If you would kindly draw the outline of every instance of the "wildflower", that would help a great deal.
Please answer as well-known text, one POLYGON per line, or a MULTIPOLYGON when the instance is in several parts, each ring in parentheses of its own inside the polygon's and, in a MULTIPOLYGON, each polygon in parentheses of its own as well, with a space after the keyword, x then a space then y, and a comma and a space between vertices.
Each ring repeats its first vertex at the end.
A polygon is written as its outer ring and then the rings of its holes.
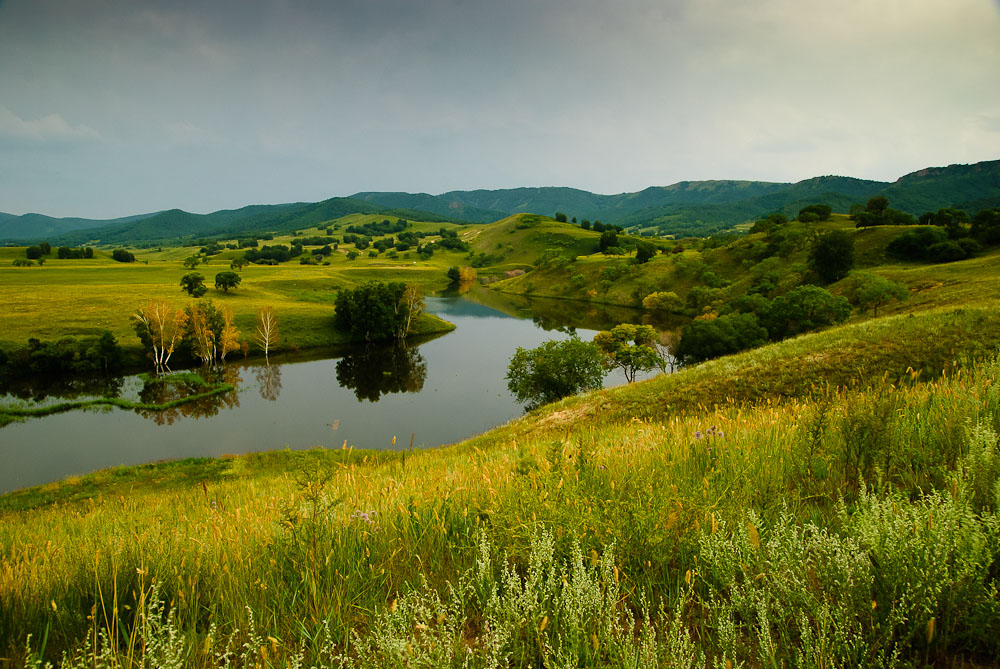
POLYGON ((703 435, 701 431, 699 430, 694 433, 694 438, 697 439, 702 439, 703 437, 703 435))

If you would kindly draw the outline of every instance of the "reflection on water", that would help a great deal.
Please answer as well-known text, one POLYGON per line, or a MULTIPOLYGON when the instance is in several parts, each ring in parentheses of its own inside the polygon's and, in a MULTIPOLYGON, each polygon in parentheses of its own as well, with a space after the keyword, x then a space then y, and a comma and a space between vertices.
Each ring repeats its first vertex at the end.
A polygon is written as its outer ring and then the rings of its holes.
MULTIPOLYGON (((0 430, 0 491, 42 483, 104 467, 187 457, 208 457, 278 448, 341 447, 345 442, 360 448, 389 448, 395 438, 415 434, 414 446, 433 446, 463 440, 523 414, 523 410, 506 389, 505 370, 517 347, 533 348, 550 339, 564 339, 573 328, 586 340, 620 322, 642 322, 640 311, 558 300, 530 301, 473 288, 463 297, 427 297, 428 310, 457 325, 454 332, 402 346, 349 347, 335 352, 288 354, 281 357, 195 370, 209 383, 227 382, 235 389, 161 411, 81 410, 10 424, 0 430)), ((46 401, 112 396, 158 404, 205 392, 197 383, 181 382, 156 384, 140 376, 109 378, 67 378, 4 387, 0 401, 46 401)), ((624 383, 624 378, 611 373, 605 382, 608 386, 624 383)))
POLYGON ((276 364, 272 366, 268 360, 265 365, 258 365, 254 367, 254 373, 258 388, 261 398, 273 402, 278 400, 282 388, 281 381, 281 365, 276 364))
MULTIPOLYGON (((158 425, 171 425, 183 418, 197 419, 214 416, 224 409, 233 409, 239 407, 239 388, 243 380, 240 374, 242 366, 231 364, 198 369, 198 375, 210 384, 226 383, 234 387, 232 391, 215 394, 178 404, 164 410, 135 409, 136 413, 158 425)), ((146 404, 165 404, 205 392, 205 387, 194 382, 190 375, 179 375, 175 377, 161 377, 151 376, 145 377, 143 385, 139 392, 139 401, 146 404)))
POLYGON ((336 365, 336 375, 338 383, 343 387, 352 389, 359 401, 366 400, 374 403, 383 395, 391 393, 416 393, 423 389, 427 373, 427 363, 415 347, 412 348, 403 343, 383 346, 367 345, 341 358, 336 365))
POLYGON ((0 378, 0 396, 6 395, 20 400, 40 403, 50 399, 54 399, 63 401, 102 397, 118 397, 122 392, 125 378, 120 376, 96 376, 92 377, 56 376, 47 377, 4 379, 0 378))

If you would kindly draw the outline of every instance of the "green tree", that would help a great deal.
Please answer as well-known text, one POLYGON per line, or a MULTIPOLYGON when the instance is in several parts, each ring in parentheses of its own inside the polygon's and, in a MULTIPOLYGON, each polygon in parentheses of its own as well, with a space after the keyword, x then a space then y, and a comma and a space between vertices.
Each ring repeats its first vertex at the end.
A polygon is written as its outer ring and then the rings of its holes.
POLYGON ((197 298, 201 297, 207 292, 207 288, 204 284, 204 276, 196 272, 192 272, 183 276, 180 281, 181 288, 191 296, 197 298))
POLYGON ((996 208, 983 210, 976 214, 972 219, 971 232, 972 236, 985 244, 991 244, 1000 243, 1000 207, 996 208))
POLYGON ((655 347, 658 341, 655 329, 648 325, 620 324, 608 331, 600 332, 594 337, 594 341, 602 355, 604 364, 607 369, 618 368, 622 370, 628 383, 633 383, 636 373, 664 368, 664 362, 655 347))
POLYGON ((813 330, 844 321, 850 314, 851 308, 847 298, 833 295, 828 291, 820 287, 811 285, 804 285, 796 288, 784 296, 780 296, 767 303, 762 313, 757 314, 773 340, 780 340, 793 335, 813 330))
POLYGON ((241 282, 241 278, 240 275, 233 271, 225 271, 215 274, 215 285, 216 289, 222 289, 225 293, 231 288, 235 289, 241 282))
POLYGON ((533 350, 518 347, 508 366, 506 377, 510 391, 520 403, 524 403, 527 410, 585 391, 599 389, 604 376, 601 355, 596 345, 574 336, 562 341, 548 341, 533 350))
POLYGON ((183 261, 183 265, 185 268, 194 269, 200 264, 200 258, 197 256, 187 256, 183 261))
POLYGON ((656 248, 652 243, 644 241, 637 242, 636 253, 636 264, 644 264, 654 257, 656 253, 656 248))
MULTIPOLYGON (((112 252, 112 259, 119 262, 128 263, 135 262, 135 255, 124 249, 114 249, 112 252)), ((81 255, 84 253, 81 249, 81 255)))
POLYGON ((854 238, 852 234, 844 230, 834 230, 820 236, 814 244, 809 257, 809 265, 825 282, 832 283, 847 275, 854 265, 854 238))
POLYGON ((408 335, 413 318, 422 311, 424 304, 419 288, 413 284, 408 285, 398 282, 385 283, 372 281, 356 288, 341 290, 334 301, 336 310, 334 324, 338 329, 351 333, 353 338, 367 342, 402 339, 408 335))
POLYGON ((608 253, 611 248, 618 247, 618 238, 617 231, 613 229, 605 229, 602 233, 599 242, 599 250, 603 253, 608 253))
POLYGON ((241 257, 232 260, 230 264, 230 268, 236 271, 240 271, 248 262, 245 258, 241 257))
POLYGON ((878 307, 894 301, 906 301, 909 296, 909 289, 905 286, 878 275, 866 272, 852 272, 849 277, 849 283, 845 291, 849 300, 856 304, 862 312, 871 307, 873 311, 873 316, 877 316, 878 307))
POLYGON ((686 304, 674 291, 668 291, 666 292, 656 292, 651 294, 644 298, 642 303, 644 308, 649 311, 656 311, 668 313, 680 313, 684 311, 686 304))
POLYGON ((567 216, 565 213, 561 212, 556 212, 555 216, 555 220, 559 222, 567 222, 567 216))
POLYGON ((751 313, 730 314, 709 320, 696 320, 684 327, 680 341, 674 353, 675 357, 686 365, 760 346, 768 341, 768 332, 760 323, 756 315, 751 313))
POLYGON ((832 212, 832 208, 824 204, 814 204, 800 209, 799 213, 797 217, 800 222, 805 222, 824 221, 830 219, 832 212))

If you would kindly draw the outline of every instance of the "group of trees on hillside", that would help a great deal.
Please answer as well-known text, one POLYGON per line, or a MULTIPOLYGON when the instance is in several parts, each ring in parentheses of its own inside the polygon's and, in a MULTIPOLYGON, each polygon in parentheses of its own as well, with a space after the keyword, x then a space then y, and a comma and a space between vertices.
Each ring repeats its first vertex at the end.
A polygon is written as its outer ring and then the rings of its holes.
POLYGON ((508 388, 519 402, 525 404, 527 410, 585 391, 601 388, 606 371, 620 369, 628 382, 633 382, 637 373, 664 368, 666 363, 658 345, 658 337, 654 328, 648 325, 635 325, 626 323, 598 333, 592 342, 583 341, 576 334, 563 341, 548 341, 533 349, 518 347, 508 366, 506 377, 508 388))

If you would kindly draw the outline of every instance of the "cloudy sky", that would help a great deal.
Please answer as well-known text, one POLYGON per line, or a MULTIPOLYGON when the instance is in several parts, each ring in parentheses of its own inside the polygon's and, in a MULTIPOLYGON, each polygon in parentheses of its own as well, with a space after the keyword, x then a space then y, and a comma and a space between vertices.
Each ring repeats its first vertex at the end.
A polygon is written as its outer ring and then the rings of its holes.
POLYGON ((1000 0, 212 0, 0 0, 0 212, 105 218, 177 207, 201 213, 249 204, 320 200, 367 189, 438 193, 455 189, 563 185, 610 194, 689 179, 747 179, 791 181, 829 173, 890 181, 922 167, 1000 158, 1000 0))

